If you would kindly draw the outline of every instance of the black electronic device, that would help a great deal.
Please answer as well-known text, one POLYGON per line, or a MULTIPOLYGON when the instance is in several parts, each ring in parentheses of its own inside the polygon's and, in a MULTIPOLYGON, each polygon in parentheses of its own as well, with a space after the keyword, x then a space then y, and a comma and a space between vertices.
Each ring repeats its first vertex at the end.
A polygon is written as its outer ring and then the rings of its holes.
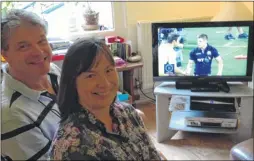
POLYGON ((236 107, 235 98, 230 98, 232 97, 227 98, 209 97, 198 97, 192 96, 191 99, 190 109, 192 110, 203 111, 223 112, 236 112, 236 107))
POLYGON ((229 88, 223 82, 247 82, 252 81, 253 59, 253 21, 225 21, 211 22, 206 22, 168 22, 152 23, 152 38, 153 72, 154 81, 176 82, 176 88, 179 89, 203 88, 210 84, 217 83, 220 91, 229 92, 229 88), (245 35, 243 36, 235 34, 235 39, 229 40, 226 36, 229 27, 232 27, 232 33, 237 33, 237 29, 236 26, 237 26, 243 29, 245 35), (201 35, 207 35, 206 44, 210 46, 203 51, 198 43, 199 41, 201 35), (180 45, 176 46, 172 49, 168 43, 175 41, 168 39, 175 34, 178 36, 177 41, 180 45), (217 57, 221 57, 223 62, 223 67, 222 71, 218 70, 222 66, 218 64, 217 57), (192 60, 193 64, 189 65, 189 60, 192 60), (197 87, 200 83, 203 87, 197 87))

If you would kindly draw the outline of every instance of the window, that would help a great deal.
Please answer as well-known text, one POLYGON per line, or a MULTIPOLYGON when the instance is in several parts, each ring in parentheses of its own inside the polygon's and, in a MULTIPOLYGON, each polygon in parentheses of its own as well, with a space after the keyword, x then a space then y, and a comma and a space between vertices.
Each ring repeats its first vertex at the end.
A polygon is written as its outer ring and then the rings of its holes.
POLYGON ((49 30, 48 37, 66 37, 71 40, 74 40, 79 37, 88 36, 92 36, 97 35, 95 36, 115 35, 120 34, 119 32, 123 30, 123 17, 122 19, 123 14, 114 14, 114 11, 120 12, 119 11, 123 12, 121 3, 117 2, 60 2, 14 2, 14 8, 25 9, 36 13, 43 18, 48 22, 48 28, 49 30), (88 5, 95 11, 99 12, 99 29, 91 31, 85 31, 82 27, 85 21, 83 15, 85 10, 88 5), (116 25, 117 21, 120 22, 116 25))

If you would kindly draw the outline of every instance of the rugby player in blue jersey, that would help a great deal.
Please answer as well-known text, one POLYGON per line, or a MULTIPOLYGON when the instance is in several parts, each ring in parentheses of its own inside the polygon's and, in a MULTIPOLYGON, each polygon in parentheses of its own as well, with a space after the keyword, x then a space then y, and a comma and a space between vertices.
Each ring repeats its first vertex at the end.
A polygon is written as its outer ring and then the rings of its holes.
POLYGON ((223 67, 223 61, 216 48, 208 44, 208 36, 205 34, 201 34, 200 36, 199 34, 197 41, 198 47, 194 48, 190 53, 189 56, 190 54, 189 60, 186 71, 186 75, 191 75, 192 67, 195 62, 194 76, 210 76, 211 74, 211 70, 212 60, 214 59, 217 61, 218 65, 218 70, 217 75, 221 76, 222 75, 223 67))

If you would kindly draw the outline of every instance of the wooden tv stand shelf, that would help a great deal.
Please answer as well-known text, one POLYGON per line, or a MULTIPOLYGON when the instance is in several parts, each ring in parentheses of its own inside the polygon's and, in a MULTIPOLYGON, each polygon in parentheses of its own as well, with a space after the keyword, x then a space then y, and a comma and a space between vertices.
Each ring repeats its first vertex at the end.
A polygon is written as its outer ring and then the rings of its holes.
POLYGON ((230 89, 230 93, 220 92, 192 92, 189 90, 181 90, 175 88, 175 83, 165 82, 155 88, 154 92, 156 96, 156 123, 157 141, 162 142, 169 139, 175 135, 177 131, 201 132, 212 133, 226 133, 232 136, 232 139, 236 141, 236 142, 240 142, 253 137, 253 89, 244 84, 240 83, 228 83, 230 89), (169 101, 172 95, 188 96, 203 97, 226 97, 241 98, 241 106, 239 109, 239 121, 240 119, 239 125, 237 129, 210 128, 198 127, 190 127, 185 125, 181 119, 190 114, 192 111, 185 112, 177 111, 169 112, 169 101))
POLYGON ((134 79, 133 81, 134 70, 138 68, 142 68, 143 67, 143 63, 142 62, 132 63, 127 62, 127 64, 123 66, 117 67, 116 68, 117 71, 119 72, 123 72, 123 86, 124 90, 126 90, 132 97, 132 102, 131 102, 135 107, 135 100, 137 100, 141 97, 139 95, 135 95, 134 92, 134 79))

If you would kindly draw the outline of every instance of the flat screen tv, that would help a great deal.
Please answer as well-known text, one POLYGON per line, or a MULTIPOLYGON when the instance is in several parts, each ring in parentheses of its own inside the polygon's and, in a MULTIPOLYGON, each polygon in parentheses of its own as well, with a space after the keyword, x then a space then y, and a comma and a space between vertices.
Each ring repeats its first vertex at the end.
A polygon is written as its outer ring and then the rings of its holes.
POLYGON ((152 23, 152 32, 153 62, 153 75, 154 81, 174 81, 183 80, 194 81, 198 80, 217 81, 238 81, 243 82, 252 80, 253 58, 253 21, 223 21, 218 22, 186 22, 170 23, 172 22, 164 23, 152 23))

